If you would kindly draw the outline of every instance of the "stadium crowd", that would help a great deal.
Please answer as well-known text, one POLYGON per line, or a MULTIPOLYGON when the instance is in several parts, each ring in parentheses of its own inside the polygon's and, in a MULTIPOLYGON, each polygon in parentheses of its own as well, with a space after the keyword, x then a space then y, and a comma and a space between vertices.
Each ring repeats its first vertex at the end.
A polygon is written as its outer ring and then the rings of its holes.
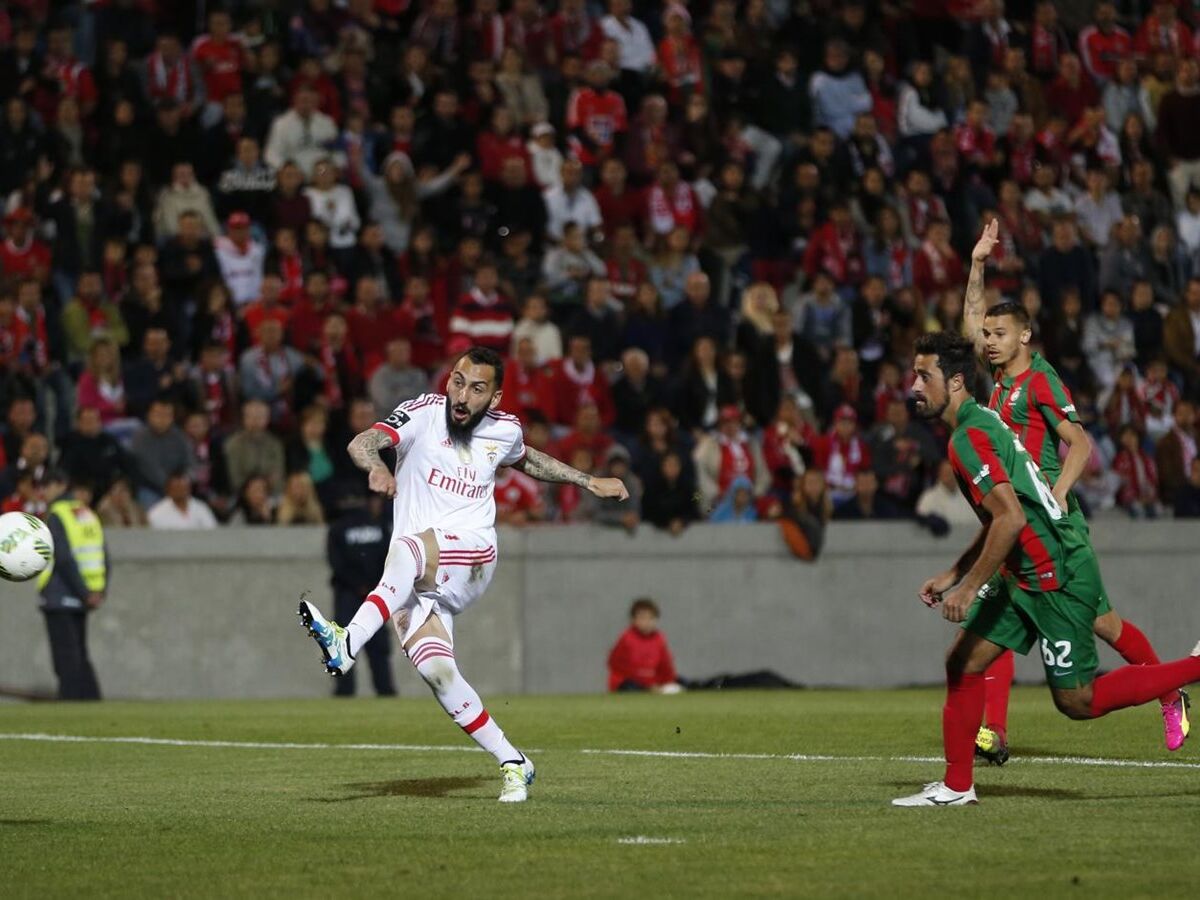
POLYGON ((632 502, 612 507, 569 485, 548 489, 505 469, 495 489, 502 523, 591 521, 632 530, 641 521, 678 533, 694 521, 792 520, 816 544, 828 518, 917 518, 937 530, 970 515, 945 464, 940 426, 913 421, 905 401, 914 338, 926 330, 961 327, 964 277, 981 223, 998 217, 1003 240, 987 264, 989 300, 1017 299, 1033 316, 1036 344, 1063 375, 1096 448, 1077 492, 1092 513, 1119 507, 1134 515, 1200 515, 1195 403, 1200 400, 1200 43, 1190 3, 894 0, 696 0, 692 2, 561 0, 336 0, 205 2, 12 0, 0 5, 0 193, 4 207, 0 264, 0 492, 5 508, 38 511, 48 465, 93 488, 106 524, 168 528, 332 521, 366 489, 343 447, 401 400, 442 386, 448 360, 475 343, 509 354, 503 406, 526 423, 526 441, 580 468, 626 479, 632 502))

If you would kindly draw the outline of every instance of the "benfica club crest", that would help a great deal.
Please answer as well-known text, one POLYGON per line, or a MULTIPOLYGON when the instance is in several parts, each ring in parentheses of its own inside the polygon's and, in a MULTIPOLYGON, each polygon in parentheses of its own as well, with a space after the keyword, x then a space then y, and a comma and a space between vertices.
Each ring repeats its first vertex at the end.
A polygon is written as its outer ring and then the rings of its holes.
POLYGON ((495 466, 498 454, 498 445, 493 443, 485 444, 485 450, 488 461, 490 465, 495 466))

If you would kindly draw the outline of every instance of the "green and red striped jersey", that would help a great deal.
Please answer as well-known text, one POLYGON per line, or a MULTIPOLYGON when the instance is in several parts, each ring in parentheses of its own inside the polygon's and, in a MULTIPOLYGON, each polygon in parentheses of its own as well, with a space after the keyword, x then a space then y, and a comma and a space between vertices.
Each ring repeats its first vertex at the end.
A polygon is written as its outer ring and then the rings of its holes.
POLYGON ((1016 433, 1005 424, 994 410, 984 408, 970 398, 959 407, 957 424, 949 442, 949 457, 961 490, 983 522, 988 518, 982 501, 998 484, 1010 483, 1020 502, 1027 521, 1001 570, 1002 574, 1014 577, 1023 589, 1040 592, 1060 589, 1067 574, 1063 566, 1071 553, 1086 546, 1053 497, 1049 483, 1016 433))
POLYGON ((1033 352, 1030 368, 1015 377, 1005 378, 1000 370, 995 373, 996 384, 988 404, 1019 437, 1030 455, 1052 486, 1056 483, 1061 473, 1057 428, 1064 421, 1079 422, 1072 397, 1053 366, 1038 352, 1033 352))

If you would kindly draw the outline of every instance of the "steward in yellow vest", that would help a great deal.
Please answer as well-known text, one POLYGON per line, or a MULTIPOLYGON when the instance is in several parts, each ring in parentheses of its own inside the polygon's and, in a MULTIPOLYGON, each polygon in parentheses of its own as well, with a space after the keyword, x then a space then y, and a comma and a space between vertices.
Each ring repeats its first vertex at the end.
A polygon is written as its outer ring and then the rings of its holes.
POLYGON ((48 503, 47 522, 54 540, 54 558, 49 568, 39 576, 38 582, 61 699, 100 699, 99 687, 86 647, 86 614, 103 602, 108 584, 108 561, 101 520, 90 507, 91 490, 83 485, 73 485, 71 493, 66 491, 66 481, 59 473, 47 474, 45 489, 48 503))

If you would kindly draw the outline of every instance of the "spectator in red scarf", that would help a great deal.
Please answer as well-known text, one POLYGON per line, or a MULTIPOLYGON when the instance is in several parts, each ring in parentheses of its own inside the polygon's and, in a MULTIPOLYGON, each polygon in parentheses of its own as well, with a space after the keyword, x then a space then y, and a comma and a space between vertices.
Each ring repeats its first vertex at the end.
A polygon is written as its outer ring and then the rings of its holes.
POLYGON ((831 497, 835 504, 855 497, 855 477, 859 472, 870 470, 871 460, 869 448, 858 432, 858 416, 853 406, 844 403, 834 412, 832 428, 825 434, 819 437, 814 445, 814 465, 824 471, 831 497))
POLYGON ((615 410, 608 381, 603 371, 598 368, 593 361, 590 339, 579 334, 569 338, 566 357, 551 363, 551 380, 553 403, 552 423, 569 426, 575 422, 580 405, 594 404, 597 408, 604 428, 610 428, 615 419, 615 410))
POLYGON ((1045 81, 1052 79, 1059 70, 1062 57, 1071 51, 1070 40, 1065 30, 1058 20, 1058 12, 1054 0, 1039 0, 1034 9, 1034 22, 1029 34, 1029 69, 1031 73, 1045 81))
POLYGON ((350 399, 361 396, 364 391, 364 380, 362 366, 357 348, 349 342, 349 330, 345 318, 337 312, 325 318, 317 358, 322 378, 322 397, 326 409, 335 414, 345 409, 350 399))
POLYGON ((537 0, 513 0, 511 10, 504 20, 506 44, 520 50, 525 58, 534 69, 540 71, 551 68, 556 65, 556 53, 552 39, 549 21, 537 0))
POLYGON ((412 345, 412 358, 415 365, 427 371, 433 371, 446 356, 445 333, 441 324, 442 319, 432 299, 429 279, 422 275, 412 275, 406 279, 406 292, 393 314, 400 333, 409 338, 412 345))
POLYGON ((629 188, 626 167, 619 159, 611 158, 603 163, 600 170, 600 184, 593 194, 602 214, 604 237, 611 241, 616 231, 625 226, 632 226, 639 231, 642 227, 646 212, 646 202, 642 191, 629 188))
POLYGON ((733 482, 740 477, 748 478, 753 485, 755 496, 762 496, 770 488, 771 478, 759 441, 744 430, 742 422, 743 414, 737 406, 731 404, 721 407, 717 429, 700 440, 693 453, 700 491, 707 509, 714 507, 719 499, 724 496, 733 482))
POLYGON ((659 166, 655 183, 647 191, 647 212, 650 232, 655 236, 664 237, 677 228, 685 228, 695 242, 703 232, 704 222, 703 207, 691 186, 680 178, 679 170, 674 162, 666 161, 659 166))
MULTIPOLYGON (((655 176, 660 165, 667 160, 679 158, 683 149, 679 130, 668 118, 669 109, 665 98, 659 94, 650 94, 642 99, 638 113, 631 124, 625 144, 623 157, 633 182, 639 186, 647 185, 655 176)), ((711 129, 714 134, 712 141, 716 142, 715 125, 707 118, 707 111, 701 118, 701 127, 711 129)), ((702 95, 697 94, 694 101, 687 104, 688 111, 696 104, 707 104, 702 95)))
POLYGON ((231 356, 227 347, 222 343, 214 341, 204 345, 200 352, 198 363, 194 366, 189 376, 188 392, 191 396, 191 405, 205 414, 213 431, 223 431, 232 427, 236 419, 237 405, 237 395, 230 363, 231 356))
POLYGON ((205 83, 195 63, 186 56, 178 35, 170 32, 160 32, 157 38, 155 51, 146 59, 144 73, 146 95, 154 106, 163 103, 175 103, 182 107, 185 117, 190 117, 200 109, 205 101, 205 83))
POLYGON ((861 237, 855 228, 848 204, 839 198, 830 206, 828 220, 814 232, 805 250, 802 266, 810 279, 820 272, 827 274, 839 288, 855 287, 860 283, 865 273, 861 237))
POLYGON ((1165 512, 1158 499, 1159 490, 1156 466, 1153 457, 1143 448, 1141 432, 1132 424, 1125 424, 1117 435, 1119 449, 1113 461, 1113 469, 1122 481, 1117 495, 1118 504, 1133 518, 1158 518, 1165 512))
POLYGON ((951 244, 951 225, 946 219, 932 222, 927 237, 918 250, 914 263, 914 284, 926 298, 965 283, 965 275, 961 260, 951 244))
POLYGON ((1175 0, 1156 0, 1152 11, 1142 22, 1134 38, 1134 48, 1139 57, 1146 59, 1158 53, 1166 53, 1175 58, 1186 56, 1192 52, 1192 32, 1185 23, 1179 19, 1175 0))
POLYGON ((561 0, 558 12, 551 17, 549 23, 550 33, 557 59, 561 60, 568 55, 576 55, 587 58, 594 56, 602 36, 597 20, 589 14, 585 0, 561 0))
POLYGON ((804 473, 813 460, 813 444, 818 436, 809 422, 804 417, 794 397, 785 393, 780 403, 778 413, 773 421, 763 431, 763 457, 772 481, 772 490, 784 498, 790 494, 792 484, 804 473))

